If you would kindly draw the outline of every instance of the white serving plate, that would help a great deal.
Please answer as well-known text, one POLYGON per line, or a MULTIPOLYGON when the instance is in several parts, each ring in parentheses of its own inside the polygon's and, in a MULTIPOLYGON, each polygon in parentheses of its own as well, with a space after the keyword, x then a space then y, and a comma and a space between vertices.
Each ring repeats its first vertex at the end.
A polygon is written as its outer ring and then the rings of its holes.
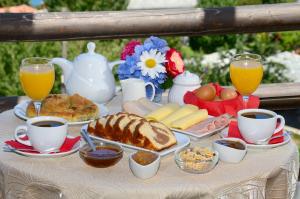
MULTIPOLYGON (((220 127, 212 130, 205 133, 198 133, 187 130, 189 129, 183 130, 172 128, 170 129, 173 131, 185 134, 190 136, 196 139, 200 139, 206 137, 211 136, 217 133, 223 129, 228 126, 229 122, 229 118, 228 121, 228 122, 220 127)), ((209 118, 195 125, 197 125, 207 123, 208 123, 214 119, 216 117, 208 115, 210 116, 209 117, 209 118)))
MULTIPOLYGON (((223 129, 227 126, 228 126, 230 117, 232 117, 227 114, 223 114, 228 118, 228 123, 225 125, 221 126, 221 127, 205 133, 198 133, 192 132, 187 129, 186 130, 182 130, 174 128, 169 128, 173 131, 180 133, 185 134, 192 137, 194 141, 205 137, 211 136, 217 133, 223 129)), ((199 125, 199 124, 208 122, 214 118, 216 117, 208 114, 208 119, 205 120, 195 125, 199 125)), ((154 103, 160 106, 163 106, 163 104, 158 103, 154 103)), ((190 126, 189 128, 191 128, 190 126)))
MULTIPOLYGON (((248 144, 247 142, 247 148, 250 149, 269 149, 274 148, 287 144, 291 139, 291 138, 288 132, 284 130, 283 134, 284 138, 284 141, 280 143, 274 144, 265 144, 261 145, 253 144, 248 144)), ((228 130, 229 128, 228 127, 224 129, 220 132, 220 136, 223 138, 226 138, 228 135, 228 130)))
MULTIPOLYGON (((172 147, 165 149, 159 152, 156 152, 161 156, 165 156, 177 150, 178 149, 189 145, 190 141, 190 139, 189 137, 185 135, 180 133, 174 132, 177 142, 177 144, 172 146, 172 147)), ((115 144, 118 144, 125 148, 134 150, 138 150, 151 151, 143 148, 130 145, 119 142, 106 139, 92 135, 90 135, 90 137, 96 140, 102 141, 115 144)), ((87 130, 87 126, 89 125, 85 125, 82 127, 82 131, 83 129, 87 130)))
MULTIPOLYGON (((24 120, 28 120, 29 119, 26 115, 26 112, 28 104, 31 102, 29 99, 18 104, 14 107, 14 112, 16 116, 24 120)), ((101 117, 105 116, 109 114, 109 110, 108 109, 105 105, 101 104, 94 103, 98 106, 100 114, 99 113, 99 117, 101 117)), ((94 120, 86 120, 88 121, 72 122, 68 122, 69 125, 79 125, 86 124, 94 120)))
MULTIPOLYGON (((81 143, 80 139, 73 147, 70 151, 54 153, 47 154, 35 153, 31 153, 19 150, 17 150, 13 151, 17 154, 29 157, 38 158, 55 158, 67 156, 72 154, 78 151, 80 147, 81 143)), ((69 135, 66 137, 70 138, 74 138, 73 136, 69 135)))

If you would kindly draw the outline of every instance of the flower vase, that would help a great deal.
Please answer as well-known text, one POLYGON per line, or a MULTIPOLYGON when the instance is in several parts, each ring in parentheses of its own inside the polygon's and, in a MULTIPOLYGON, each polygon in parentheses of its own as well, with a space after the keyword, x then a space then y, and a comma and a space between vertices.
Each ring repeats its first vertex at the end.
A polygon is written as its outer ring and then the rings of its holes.
MULTIPOLYGON (((156 88, 154 96, 153 102, 157 103, 161 102, 163 91, 164 93, 164 90, 160 88, 156 88)), ((152 92, 153 92, 152 88, 148 86, 147 88, 146 86, 146 95, 149 100, 153 94, 152 92)))

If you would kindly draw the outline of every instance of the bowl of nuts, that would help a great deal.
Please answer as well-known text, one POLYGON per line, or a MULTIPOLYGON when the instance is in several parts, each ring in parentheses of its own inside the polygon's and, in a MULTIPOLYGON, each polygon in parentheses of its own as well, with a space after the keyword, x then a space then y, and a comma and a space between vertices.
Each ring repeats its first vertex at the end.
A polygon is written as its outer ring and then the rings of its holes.
POLYGON ((219 158, 218 152, 206 147, 199 147, 195 146, 197 147, 186 147, 179 149, 175 152, 175 161, 178 167, 184 171, 191 173, 202 174, 200 173, 205 173, 210 171, 215 167, 218 162, 219 158))

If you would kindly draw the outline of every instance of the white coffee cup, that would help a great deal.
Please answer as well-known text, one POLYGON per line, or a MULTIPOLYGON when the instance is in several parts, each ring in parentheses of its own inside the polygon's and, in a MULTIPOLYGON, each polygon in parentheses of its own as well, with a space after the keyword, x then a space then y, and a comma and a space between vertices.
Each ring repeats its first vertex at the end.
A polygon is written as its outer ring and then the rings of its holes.
POLYGON ((35 149, 41 153, 49 153, 53 152, 58 151, 64 142, 66 138, 68 125, 66 120, 62 118, 49 116, 38 116, 40 117, 35 117, 27 120, 26 125, 24 125, 18 126, 15 130, 14 138, 20 143, 28 146, 32 146, 35 149), (39 122, 43 122, 45 121, 53 121, 61 123, 62 125, 51 127, 45 127, 34 125, 39 122), (20 134, 25 134, 27 135, 29 139, 28 140, 24 140, 20 139, 20 134))
POLYGON ((155 92, 155 87, 153 83, 149 82, 145 83, 143 80, 135 78, 128 78, 130 79, 125 79, 120 81, 122 89, 123 98, 123 102, 137 100, 141 98, 145 98, 146 96, 146 86, 151 86, 153 92, 150 98, 151 102, 154 98, 155 92))
POLYGON ((272 111, 264 109, 246 109, 239 111, 237 115, 238 125, 241 134, 246 141, 250 143, 257 143, 266 139, 270 138, 273 134, 277 133, 283 129, 285 124, 285 120, 283 116, 279 115, 272 111), (260 113, 269 115, 270 117, 262 119, 258 119, 247 117, 244 115, 247 113, 260 113), (280 120, 280 123, 277 128, 276 128, 278 120, 280 120))

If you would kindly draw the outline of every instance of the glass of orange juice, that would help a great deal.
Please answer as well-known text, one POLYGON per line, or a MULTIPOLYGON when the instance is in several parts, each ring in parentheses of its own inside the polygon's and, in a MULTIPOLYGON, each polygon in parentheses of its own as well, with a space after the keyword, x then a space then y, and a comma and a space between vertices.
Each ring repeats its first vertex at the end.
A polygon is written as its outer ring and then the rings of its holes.
POLYGON ((257 89, 261 82, 263 75, 263 69, 262 60, 260 55, 247 53, 245 54, 241 54, 235 55, 231 61, 230 68, 230 76, 232 83, 236 89, 243 97, 245 108, 247 108, 247 103, 250 95, 257 89))
POLYGON ((21 84, 24 91, 26 95, 32 99, 36 110, 37 115, 38 117, 41 108, 42 100, 48 96, 53 86, 55 78, 55 74, 53 65, 49 59, 45 58, 35 57, 23 59, 21 65, 19 73, 21 84))

